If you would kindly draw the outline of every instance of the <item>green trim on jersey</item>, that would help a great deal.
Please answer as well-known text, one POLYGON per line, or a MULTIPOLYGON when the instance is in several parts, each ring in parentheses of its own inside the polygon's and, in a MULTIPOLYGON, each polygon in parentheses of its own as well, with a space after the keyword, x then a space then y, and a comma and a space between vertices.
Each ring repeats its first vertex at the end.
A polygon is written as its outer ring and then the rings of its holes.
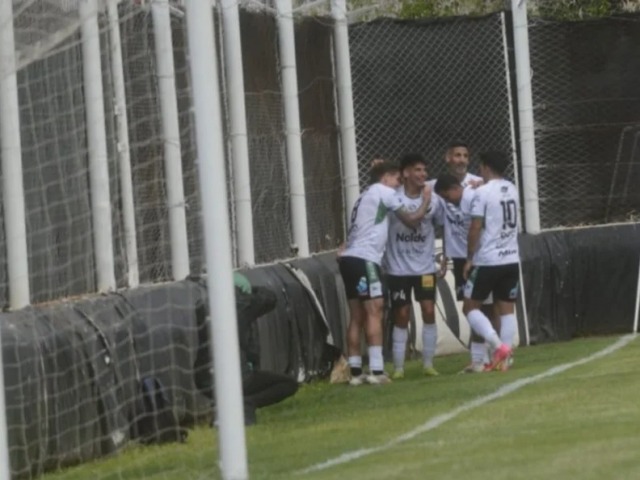
POLYGON ((375 226, 383 222, 387 216, 388 210, 387 206, 381 201, 380 200, 378 207, 378 208, 374 222, 375 226))

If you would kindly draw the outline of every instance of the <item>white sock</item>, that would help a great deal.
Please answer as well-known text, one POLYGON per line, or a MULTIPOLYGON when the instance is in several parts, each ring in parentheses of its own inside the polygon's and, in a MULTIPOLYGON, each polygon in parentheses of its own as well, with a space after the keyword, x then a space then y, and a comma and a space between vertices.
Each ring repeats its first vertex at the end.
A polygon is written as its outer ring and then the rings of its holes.
POLYGON ((492 360, 493 350, 489 344, 490 343, 485 342, 484 345, 485 352, 484 355, 484 363, 487 364, 492 362, 492 360))
POLYGON ((368 346, 369 362, 369 368, 371 373, 376 372, 380 372, 384 371, 384 362, 382 352, 382 346, 368 346))
POLYGON ((393 361, 395 370, 403 370, 405 361, 407 340, 408 340, 408 329, 395 326, 394 325, 392 335, 392 342, 393 361))
POLYGON ((437 326, 434 322, 434 324, 423 324, 422 333, 422 337, 423 347, 422 351, 423 355, 423 363, 424 367, 432 367, 433 363, 433 359, 435 355, 437 342, 437 326))
POLYGON ((362 357, 360 356, 349 356, 348 359, 348 363, 350 368, 362 368, 362 357))
POLYGON ((501 324, 500 335, 501 341, 510 347, 513 345, 515 337, 517 330, 517 323, 516 318, 514 314, 510 314, 506 315, 502 315, 500 318, 501 320, 501 324))
POLYGON ((488 363, 490 363, 485 361, 485 357, 487 354, 487 350, 486 346, 484 342, 471 342, 470 349, 471 360, 472 364, 479 364, 477 365, 488 363))
POLYGON ((470 325, 475 332, 482 337, 494 348, 498 348, 501 343, 499 336, 493 328, 488 318, 478 309, 474 309, 468 313, 467 317, 470 325))

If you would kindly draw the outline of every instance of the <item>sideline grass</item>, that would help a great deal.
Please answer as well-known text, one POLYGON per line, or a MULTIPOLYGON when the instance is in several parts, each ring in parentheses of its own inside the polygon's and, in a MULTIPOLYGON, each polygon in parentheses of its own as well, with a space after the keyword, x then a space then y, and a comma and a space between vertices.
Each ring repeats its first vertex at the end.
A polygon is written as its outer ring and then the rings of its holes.
MULTIPOLYGON (((314 479, 419 479, 424 478, 457 479, 472 473, 474 480, 493 479, 530 479, 547 477, 593 479, 640 478, 640 463, 636 460, 640 442, 637 432, 640 424, 640 378, 638 374, 638 340, 611 355, 543 380, 467 413, 436 429, 386 451, 308 475, 294 475, 297 471, 352 450, 380 445, 437 415, 448 412, 474 398, 484 396, 517 379, 538 374, 560 364, 579 360, 613 343, 618 338, 593 338, 564 343, 518 349, 515 368, 506 373, 456 375, 468 358, 459 355, 437 359, 436 365, 443 375, 433 378, 422 378, 419 362, 409 363, 405 380, 384 387, 331 385, 321 382, 304 386, 296 396, 280 404, 259 412, 259 424, 247 430, 251 479, 309 478, 314 479)), ((187 444, 131 448, 119 456, 44 476, 45 480, 120 480, 147 479, 158 480, 218 478, 216 436, 209 428, 199 428, 191 432, 187 444)))

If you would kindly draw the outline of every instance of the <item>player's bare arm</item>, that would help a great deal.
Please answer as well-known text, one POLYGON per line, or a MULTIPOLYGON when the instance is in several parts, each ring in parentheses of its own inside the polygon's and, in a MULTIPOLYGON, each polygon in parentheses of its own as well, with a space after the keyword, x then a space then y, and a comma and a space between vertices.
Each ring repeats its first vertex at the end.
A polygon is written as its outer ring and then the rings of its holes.
POLYGON ((431 195, 432 193, 430 185, 426 185, 423 187, 422 196, 423 200, 420 206, 417 210, 410 212, 404 207, 394 212, 398 217, 407 227, 412 228, 418 227, 424 216, 430 211, 431 205, 431 195))
POLYGON ((467 250, 467 260, 463 272, 464 280, 468 279, 469 273, 473 265, 472 262, 476 251, 478 247, 482 229, 483 225, 483 218, 474 217, 471 222, 468 235, 467 250))

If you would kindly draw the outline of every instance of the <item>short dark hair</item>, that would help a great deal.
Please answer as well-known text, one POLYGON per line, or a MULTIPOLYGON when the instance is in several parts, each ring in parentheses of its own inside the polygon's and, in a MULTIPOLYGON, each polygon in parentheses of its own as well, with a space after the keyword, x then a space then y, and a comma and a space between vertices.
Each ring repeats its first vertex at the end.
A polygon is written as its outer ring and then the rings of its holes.
POLYGON ((407 153, 402 156, 400 160, 400 170, 403 171, 407 168, 413 166, 417 164, 423 164, 426 168, 427 163, 423 155, 418 153, 407 153))
POLYGON ((371 183, 376 183, 380 181, 384 175, 390 173, 394 173, 399 172, 399 167, 395 164, 389 161, 385 160, 378 162, 374 163, 371 168, 369 173, 371 183))
POLYGON ((492 150, 490 151, 482 152, 479 154, 480 162, 491 170, 495 173, 499 175, 503 175, 507 169, 509 165, 509 160, 505 152, 498 150, 492 150))
POLYGON ((434 186, 434 190, 436 194, 440 194, 449 190, 457 186, 461 186, 460 181, 453 175, 449 173, 441 173, 437 178, 436 182, 434 186))
POLYGON ((462 140, 457 139, 457 140, 452 141, 448 144, 447 149, 447 153, 455 148, 462 147, 468 149, 466 150, 470 150, 468 143, 462 140))

